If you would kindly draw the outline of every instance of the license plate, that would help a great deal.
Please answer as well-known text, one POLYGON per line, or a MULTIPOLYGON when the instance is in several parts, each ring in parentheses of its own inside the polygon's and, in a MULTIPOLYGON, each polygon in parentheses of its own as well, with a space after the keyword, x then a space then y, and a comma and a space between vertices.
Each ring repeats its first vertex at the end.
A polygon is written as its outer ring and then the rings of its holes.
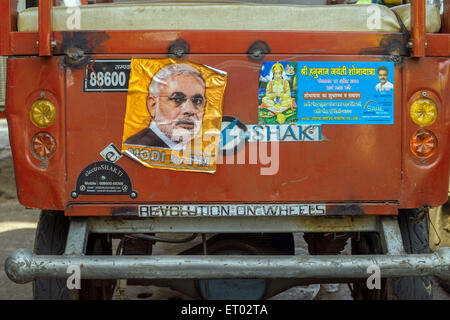
POLYGON ((128 92, 128 85, 130 74, 130 66, 131 60, 110 60, 101 59, 97 60, 90 60, 86 70, 83 88, 84 92, 128 92))

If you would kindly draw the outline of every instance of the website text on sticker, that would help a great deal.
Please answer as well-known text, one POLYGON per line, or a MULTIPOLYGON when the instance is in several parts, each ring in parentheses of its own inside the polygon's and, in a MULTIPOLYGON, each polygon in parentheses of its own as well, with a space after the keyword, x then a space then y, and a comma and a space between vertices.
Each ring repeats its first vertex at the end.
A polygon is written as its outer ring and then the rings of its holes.
POLYGON ((220 136, 223 97, 227 79, 226 73, 203 65, 171 59, 132 59, 122 146, 122 152, 145 166, 152 168, 168 169, 186 171, 214 173, 216 168, 217 153, 220 136))

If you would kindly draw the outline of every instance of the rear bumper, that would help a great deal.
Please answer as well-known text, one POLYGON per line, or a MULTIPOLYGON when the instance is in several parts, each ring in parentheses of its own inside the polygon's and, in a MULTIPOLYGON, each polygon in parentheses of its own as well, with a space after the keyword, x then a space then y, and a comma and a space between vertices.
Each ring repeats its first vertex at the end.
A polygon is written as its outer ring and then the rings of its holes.
POLYGON ((445 247, 432 254, 361 255, 357 256, 350 255, 344 256, 224 256, 95 256, 71 255, 56 256, 36 255, 25 249, 17 250, 8 257, 5 264, 5 271, 9 278, 16 283, 25 283, 38 278, 66 278, 70 275, 67 272, 69 266, 80 266, 81 279, 192 279, 245 278, 292 278, 303 279, 312 278, 317 279, 368 278, 374 271, 368 272, 373 265, 379 268, 381 277, 386 278, 409 276, 436 276, 442 278, 450 278, 450 248, 445 247))
POLYGON ((157 218, 151 219, 87 218, 71 218, 64 255, 36 255, 25 249, 20 249, 12 253, 7 259, 5 265, 5 272, 12 281, 19 283, 25 283, 38 278, 68 278, 68 267, 79 266, 81 279, 208 279, 231 278, 275 278, 306 279, 343 279, 368 278, 374 271, 373 266, 380 269, 380 277, 384 278, 410 276, 437 276, 441 278, 450 278, 450 247, 441 248, 434 253, 420 254, 405 254, 396 216, 356 216, 350 217, 261 217, 256 219, 235 217, 223 218, 157 218), (223 233, 232 232, 250 233, 273 232, 378 232, 382 241, 384 255, 313 255, 279 256, 267 255, 263 256, 247 255, 203 255, 97 256, 85 255, 87 238, 90 233, 108 234, 157 233, 163 232, 223 233))

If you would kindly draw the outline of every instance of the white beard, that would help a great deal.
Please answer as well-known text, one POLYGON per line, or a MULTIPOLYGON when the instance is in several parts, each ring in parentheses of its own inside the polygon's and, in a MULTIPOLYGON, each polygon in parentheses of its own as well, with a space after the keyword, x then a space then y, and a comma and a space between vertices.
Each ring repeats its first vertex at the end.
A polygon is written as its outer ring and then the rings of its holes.
POLYGON ((199 122, 195 120, 194 125, 194 129, 190 130, 183 128, 177 128, 171 131, 171 135, 170 136, 165 133, 171 140, 177 143, 186 144, 190 142, 199 132, 200 126, 195 122, 199 122))
POLYGON ((159 97, 157 100, 157 106, 154 120, 158 121, 159 125, 158 126, 159 130, 164 133, 167 137, 175 143, 185 145, 191 141, 200 131, 202 126, 201 125, 201 120, 188 119, 194 123, 194 128, 191 130, 183 128, 176 127, 175 124, 178 120, 171 120, 167 119, 164 115, 159 112, 159 97))

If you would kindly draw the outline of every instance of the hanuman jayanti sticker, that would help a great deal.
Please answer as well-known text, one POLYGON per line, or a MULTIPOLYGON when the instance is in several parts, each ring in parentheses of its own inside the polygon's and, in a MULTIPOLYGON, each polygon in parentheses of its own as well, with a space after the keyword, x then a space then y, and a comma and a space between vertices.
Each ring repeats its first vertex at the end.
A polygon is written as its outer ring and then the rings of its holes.
POLYGON ((379 61, 263 61, 259 80, 258 105, 258 125, 267 125, 286 126, 294 128, 296 124, 301 125, 320 125, 324 124, 343 125, 385 125, 392 125, 394 121, 394 81, 395 67, 393 62, 379 61))
POLYGON ((132 59, 127 101, 122 147, 123 153, 147 167, 187 171, 215 173, 216 166, 222 116, 222 106, 227 77, 225 72, 206 66, 190 62, 171 59, 132 59))

